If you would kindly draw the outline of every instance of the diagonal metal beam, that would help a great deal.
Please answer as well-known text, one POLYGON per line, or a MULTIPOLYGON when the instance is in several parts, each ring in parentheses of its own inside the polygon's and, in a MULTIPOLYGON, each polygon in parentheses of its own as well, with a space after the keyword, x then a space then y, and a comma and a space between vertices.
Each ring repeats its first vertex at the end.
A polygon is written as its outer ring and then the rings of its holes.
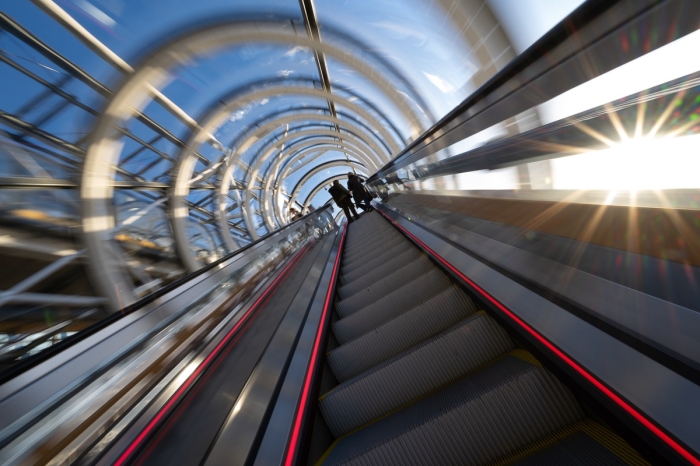
MULTIPOLYGON (((320 29, 315 10, 313 0, 299 0, 308 36, 316 42, 321 43, 320 29)), ((331 83, 327 64, 325 58, 325 54, 316 48, 313 52, 317 66, 323 90, 329 93, 332 93, 331 83)), ((332 118, 337 118, 337 114, 334 102, 329 99, 328 104, 332 118)), ((340 133, 340 128, 337 122, 335 125, 336 132, 340 133)), ((348 154, 345 154, 347 160, 350 160, 348 154)))

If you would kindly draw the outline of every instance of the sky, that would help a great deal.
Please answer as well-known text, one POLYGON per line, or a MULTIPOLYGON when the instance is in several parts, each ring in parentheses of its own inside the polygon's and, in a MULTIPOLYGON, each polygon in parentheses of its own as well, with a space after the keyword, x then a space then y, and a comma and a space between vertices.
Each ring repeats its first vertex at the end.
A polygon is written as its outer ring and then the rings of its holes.
MULTIPOLYGON (((474 70, 475 60, 470 47, 436 4, 421 0, 348 1, 316 0, 316 8, 325 41, 331 44, 345 43, 343 36, 353 36, 357 42, 352 51, 379 68, 388 66, 405 79, 397 82, 397 89, 420 111, 426 127, 443 116, 473 91, 467 84, 474 70)), ((302 26, 298 2, 294 0, 236 0, 55 0, 61 6, 101 41, 130 63, 136 64, 166 38, 213 17, 242 17, 287 18, 286 29, 302 26)), ((291 81, 317 76, 312 54, 303 47, 267 43, 242 45, 214 52, 172 70, 173 79, 164 90, 169 97, 197 119, 226 91, 265 78, 291 81)), ((700 34, 694 33, 553 99, 537 108, 541 123, 547 123, 700 69, 700 56, 695 52, 700 45, 700 34)), ((487 0, 516 53, 521 53, 583 2, 579 0, 487 0)), ((92 53, 30 2, 2 2, 0 9, 95 77, 114 88, 124 77, 92 53)), ((331 79, 338 92, 355 101, 360 97, 372 102, 395 124, 401 138, 408 140, 410 130, 398 111, 378 89, 350 66, 329 57, 328 62, 331 79)), ((215 135, 227 145, 256 118, 269 114, 272 110, 298 103, 287 98, 271 98, 236 110, 215 135)), ((45 79, 53 81, 62 79, 63 75, 54 65, 8 35, 0 35, 0 49, 45 79)), ((13 113, 42 90, 41 86, 24 79, 8 67, 0 65, 0 81, 13 83, 12 92, 0 91, 0 108, 13 113)), ((45 124, 44 129, 76 142, 90 130, 95 118, 80 109, 74 109, 45 124)), ((81 83, 71 82, 66 89, 96 110, 105 105, 105 99, 81 83)), ((154 104, 147 107, 147 113, 184 138, 188 130, 160 106, 154 104)), ((503 125, 499 124, 460 143, 456 153, 478 146, 504 133, 503 125)), ((130 161, 134 170, 150 166, 150 155, 144 154, 130 161)), ((57 103, 48 99, 30 116, 37 119, 57 103)), ((500 186, 513 176, 493 173, 494 187, 500 186)), ((317 175, 313 180, 320 180, 344 170, 339 167, 317 175)), ((317 160, 321 162, 343 157, 342 153, 330 152, 317 160)), ((176 149, 159 141, 156 148, 173 154, 176 149)), ((158 165, 146 172, 147 176, 157 176, 165 167, 158 165)), ((298 172, 287 181, 288 190, 296 183, 303 172, 298 172)), ((306 99, 304 105, 323 106, 317 99, 306 99)), ((134 126, 134 133, 147 137, 147 130, 134 126)), ((488 184, 487 179, 474 173, 471 179, 488 184)), ((588 163, 588 170, 599 170, 600 166, 588 163)), ((260 147, 252 145, 249 157, 260 147)), ((560 168, 561 180, 567 178, 560 168)))

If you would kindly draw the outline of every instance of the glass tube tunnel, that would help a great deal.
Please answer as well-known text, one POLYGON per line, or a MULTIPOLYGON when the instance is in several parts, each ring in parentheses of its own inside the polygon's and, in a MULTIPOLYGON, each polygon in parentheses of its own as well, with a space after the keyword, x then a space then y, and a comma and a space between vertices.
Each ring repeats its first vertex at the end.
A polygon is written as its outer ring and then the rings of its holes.
POLYGON ((700 5, 683 0, 469 0, 344 2, 314 1, 25 0, 0 6, 0 464, 401 464, 700 464, 700 83, 700 5), (348 203, 357 204, 357 218, 346 218, 348 203))

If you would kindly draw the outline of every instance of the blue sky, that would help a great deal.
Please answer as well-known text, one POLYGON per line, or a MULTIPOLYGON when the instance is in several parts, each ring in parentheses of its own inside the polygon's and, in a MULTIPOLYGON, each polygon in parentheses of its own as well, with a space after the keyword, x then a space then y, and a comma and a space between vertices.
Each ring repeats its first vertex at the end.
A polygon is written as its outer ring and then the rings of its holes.
MULTIPOLYGON (((334 34, 350 35, 359 43, 352 51, 380 68, 375 56, 395 69, 406 79, 405 84, 397 84, 399 91, 422 97, 427 107, 423 109, 428 122, 439 119, 473 91, 467 83, 476 66, 470 48, 446 14, 437 4, 420 0, 349 1, 317 0, 315 4, 325 42, 341 44, 344 40, 334 34)), ((159 43, 208 18, 225 16, 286 18, 298 28, 302 25, 299 3, 295 0, 90 0, 57 0, 55 1, 100 40, 134 66, 159 43)), ((247 44, 218 51, 172 70, 173 79, 163 91, 194 118, 199 117, 228 90, 262 79, 318 78, 311 51, 282 44, 247 44)), ((98 79, 115 88, 124 76, 91 52, 29 1, 3 2, 0 9, 98 79)), ((489 0, 489 4, 517 51, 522 51, 580 4, 580 0, 489 0)), ((329 58, 329 70, 333 86, 344 88, 374 103, 393 121, 405 138, 410 130, 397 110, 376 87, 348 66, 329 58)), ((0 36, 0 48, 44 78, 55 82, 63 77, 51 63, 7 34, 0 36)), ((278 107, 292 104, 288 98, 274 98, 239 110, 216 133, 226 144, 255 119, 278 107)), ((0 92, 0 108, 12 112, 43 89, 5 66, 0 66, 0 81, 12 83, 12 92, 0 92)), ((95 119, 83 111, 76 109, 48 123, 44 128, 75 142, 90 130, 95 119)), ((151 117, 182 137, 187 135, 187 128, 159 106, 152 104, 145 110, 151 117)), ((99 111, 106 100, 81 83, 74 81, 66 88, 84 103, 99 111)), ((148 166, 151 155, 146 153, 131 162, 134 168, 148 166)), ((317 175, 318 180, 348 170, 339 167, 317 175)), ((148 139, 148 131, 134 124, 133 132, 148 139)), ((176 149, 165 143, 158 143, 157 148, 172 154, 176 149)), ((303 104, 311 106, 324 105, 317 99, 302 99, 303 104)), ((323 156, 319 161, 338 159, 342 154, 335 152, 323 156)), ((34 117, 56 103, 46 101, 34 117)), ((302 173, 288 179, 287 186, 292 186, 302 173)), ((154 177, 164 166, 158 165, 149 172, 154 177)))

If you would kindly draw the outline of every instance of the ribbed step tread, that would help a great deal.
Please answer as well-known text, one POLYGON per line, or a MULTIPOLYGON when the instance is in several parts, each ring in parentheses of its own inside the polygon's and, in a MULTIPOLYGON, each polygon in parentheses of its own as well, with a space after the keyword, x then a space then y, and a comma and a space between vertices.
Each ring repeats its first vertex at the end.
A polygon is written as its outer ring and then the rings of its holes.
POLYGON ((484 464, 495 461, 507 452, 519 449, 532 443, 537 439, 582 419, 584 415, 576 400, 563 385, 544 369, 514 356, 507 356, 473 375, 465 378, 426 398, 356 432, 338 441, 323 464, 364 465, 417 465, 484 464))
POLYGON ((477 310, 470 298, 456 286, 452 286, 431 299, 375 329, 337 348, 329 353, 327 360, 337 380, 343 382, 435 335, 473 314, 477 310))
MULTIPOLYGON (((422 261, 420 251, 415 248, 411 248, 400 255, 403 259, 404 266, 397 270, 382 278, 379 278, 369 285, 361 288, 350 296, 343 299, 338 304, 343 303, 344 308, 351 308, 360 309, 376 301, 398 289, 407 283, 427 273, 436 268, 427 257, 423 256, 422 261)), ((350 286, 354 285, 357 280, 364 280, 364 276, 347 284, 350 286)))
POLYGON ((428 258, 417 249, 413 248, 390 260, 350 282, 347 282, 338 288, 338 294, 341 299, 345 299, 357 293, 379 281, 387 278, 396 272, 398 272, 407 267, 415 267, 415 262, 419 260, 425 265, 423 273, 431 268, 432 264, 428 258))
POLYGON ((351 242, 345 244, 344 251, 351 256, 365 251, 392 240, 403 237, 396 229, 388 225, 380 227, 372 227, 370 232, 358 232, 358 238, 351 242))
POLYGON ((373 240, 386 233, 392 231, 397 231, 387 222, 380 218, 375 222, 371 222, 360 225, 355 224, 351 230, 349 230, 346 245, 354 247, 366 244, 367 240, 373 240))
POLYGON ((590 419, 584 419, 540 438, 528 445, 509 452, 497 461, 490 463, 490 466, 511 466, 525 464, 602 464, 637 466, 649 466, 648 462, 641 457, 630 445, 612 431, 590 419), (567 452, 559 450, 558 445, 568 443, 571 437, 583 435, 599 445, 579 445, 577 439, 571 449, 577 451, 577 455, 592 462, 572 462, 565 458, 567 452), (560 459, 553 462, 549 461, 558 457, 560 459), (580 446, 587 450, 589 446, 591 451, 585 451, 580 446), (602 453, 601 448, 607 451, 602 453))
POLYGON ((386 236, 388 235, 397 236, 392 233, 401 234, 388 223, 384 222, 384 225, 376 225, 368 226, 360 231, 356 230, 354 235, 347 239, 345 246, 348 250, 352 250, 357 251, 378 241, 382 240, 386 241, 386 236))
POLYGON ((387 235, 383 240, 377 242, 376 244, 370 245, 360 250, 349 251, 344 247, 343 262, 341 268, 341 273, 346 274, 363 265, 370 259, 376 257, 377 253, 383 253, 403 244, 410 244, 406 238, 399 236, 391 236, 387 235))
POLYGON ((345 281, 351 281, 357 277, 378 266, 405 251, 409 249, 416 249, 406 238, 401 238, 395 241, 379 245, 375 248, 369 251, 359 255, 359 259, 352 263, 343 267, 341 271, 345 281))
POLYGON ((448 277, 438 269, 434 269, 406 284, 402 287, 369 305, 360 309, 353 308, 349 306, 341 306, 342 302, 336 304, 336 310, 342 318, 333 324, 333 330, 336 337, 341 344, 358 337, 421 304, 450 287, 451 283, 448 277))
POLYGON ((345 434, 430 393, 466 375, 515 347, 506 332, 484 313, 480 313, 466 319, 457 325, 411 349, 339 385, 321 398, 320 408, 332 433, 337 437, 345 434))
POLYGON ((518 462, 512 464, 522 466, 559 466, 563 465, 572 466, 588 466, 592 465, 619 466, 627 466, 629 464, 589 436, 582 432, 578 432, 561 441, 518 462))

